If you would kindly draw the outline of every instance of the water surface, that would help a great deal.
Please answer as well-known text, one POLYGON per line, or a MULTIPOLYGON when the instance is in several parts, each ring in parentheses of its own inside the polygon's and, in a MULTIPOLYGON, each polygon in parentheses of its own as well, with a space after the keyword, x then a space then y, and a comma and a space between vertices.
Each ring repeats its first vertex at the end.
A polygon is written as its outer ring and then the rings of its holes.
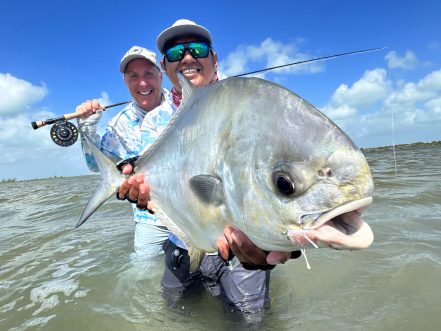
POLYGON ((365 211, 364 218, 371 226, 375 235, 375 242, 368 250, 353 252, 320 249, 307 251, 312 270, 307 270, 303 259, 294 260, 275 268, 272 274, 270 292, 273 303, 260 324, 248 324, 239 316, 224 309, 219 300, 204 292, 195 295, 176 307, 169 307, 161 294, 160 281, 162 270, 162 258, 149 261, 131 260, 134 225, 131 221, 131 209, 129 204, 111 199, 93 215, 91 220, 77 230, 73 228, 96 183, 97 176, 44 179, 0 184, 0 330, 241 330, 245 329, 282 330, 438 330, 441 323, 441 286, 441 147, 397 151, 395 167, 392 151, 366 153, 375 181, 374 204, 365 211))

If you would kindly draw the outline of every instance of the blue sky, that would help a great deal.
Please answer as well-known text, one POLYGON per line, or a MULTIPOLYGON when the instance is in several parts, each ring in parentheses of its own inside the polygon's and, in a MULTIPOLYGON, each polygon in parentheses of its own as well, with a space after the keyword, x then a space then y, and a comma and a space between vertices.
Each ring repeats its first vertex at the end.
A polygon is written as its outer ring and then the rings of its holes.
MULTIPOLYGON (((214 2, 150 1, 72 1, 18 1, 2 1, 0 5, 0 149, 2 160, 0 166, 0 179, 11 178, 23 179, 88 174, 79 143, 67 148, 58 147, 49 139, 50 126, 33 131, 30 122, 73 112, 78 104, 87 99, 98 98, 107 104, 131 99, 117 68, 122 54, 133 45, 139 45, 156 51, 156 36, 179 18, 188 18, 206 27, 211 31, 222 71, 229 76, 289 62, 367 48, 388 47, 381 51, 329 60, 266 73, 260 76, 285 86, 308 100, 344 129, 360 148, 423 141, 441 140, 441 33, 440 24, 441 1, 381 0, 359 1, 316 0, 288 1, 218 1, 214 2)), ((107 116, 113 116, 119 109, 109 109, 107 116)))

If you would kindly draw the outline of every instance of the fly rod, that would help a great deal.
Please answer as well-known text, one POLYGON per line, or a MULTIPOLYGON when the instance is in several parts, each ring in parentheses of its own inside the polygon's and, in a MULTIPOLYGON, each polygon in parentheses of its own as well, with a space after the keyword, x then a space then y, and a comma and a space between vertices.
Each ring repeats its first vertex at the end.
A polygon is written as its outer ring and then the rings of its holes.
MULTIPOLYGON (((35 130, 49 124, 53 124, 62 121, 67 121, 76 118, 78 118, 82 115, 76 112, 72 113, 66 114, 62 116, 56 118, 39 121, 31 122, 32 128, 35 130)), ((125 104, 129 103, 131 101, 124 101, 126 102, 122 102, 106 106, 101 110, 105 111, 107 109, 125 104)))
MULTIPOLYGON (((74 112, 56 118, 33 122, 31 124, 33 129, 35 130, 49 124, 54 124, 51 129, 51 139, 57 144, 64 147, 69 146, 76 142, 78 135, 78 130, 75 125, 67 121, 71 119, 78 118, 82 115, 80 113, 74 112)), ((373 48, 342 53, 309 59, 271 67, 241 74, 233 76, 231 77, 239 77, 272 70, 290 66, 325 60, 339 57, 364 53, 382 50, 387 47, 381 47, 379 48, 373 48)), ((110 105, 103 108, 103 111, 107 109, 129 103, 131 101, 127 101, 110 105)))

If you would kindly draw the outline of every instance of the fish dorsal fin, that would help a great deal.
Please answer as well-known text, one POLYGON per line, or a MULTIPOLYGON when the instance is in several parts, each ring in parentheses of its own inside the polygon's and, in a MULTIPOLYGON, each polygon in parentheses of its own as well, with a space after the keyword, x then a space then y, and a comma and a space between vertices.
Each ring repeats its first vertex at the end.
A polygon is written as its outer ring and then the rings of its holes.
POLYGON ((197 197, 203 202, 209 204, 213 204, 218 206, 224 203, 223 184, 220 178, 215 176, 207 175, 198 175, 192 177, 189 181, 190 188, 197 197))
POLYGON ((161 145, 163 140, 172 132, 176 122, 179 122, 179 120, 188 109, 184 106, 185 101, 188 100, 191 95, 196 88, 192 86, 192 85, 181 73, 177 73, 180 82, 182 87, 182 94, 183 96, 180 105, 176 110, 172 117, 168 123, 159 135, 155 141, 147 147, 136 161, 134 165, 139 165, 146 162, 154 152, 161 145))
POLYGON ((195 88, 191 83, 191 82, 186 79, 185 76, 178 72, 177 74, 179 81, 181 85, 182 93, 182 95, 181 108, 183 103, 184 104, 186 100, 188 100, 190 96, 195 88))

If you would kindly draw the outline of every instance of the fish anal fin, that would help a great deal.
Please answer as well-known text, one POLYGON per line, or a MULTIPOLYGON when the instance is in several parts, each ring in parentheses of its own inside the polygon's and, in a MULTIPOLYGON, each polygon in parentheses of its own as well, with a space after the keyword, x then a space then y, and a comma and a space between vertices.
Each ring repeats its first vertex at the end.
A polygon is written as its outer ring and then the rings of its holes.
POLYGON ((224 203, 223 184, 220 178, 215 176, 207 175, 198 175, 193 177, 189 180, 189 184, 192 191, 202 202, 209 204, 213 204, 218 206, 224 203))
POLYGON ((190 273, 192 273, 196 272, 199 268, 205 255, 205 251, 199 249, 195 247, 190 247, 189 246, 188 251, 190 262, 190 273))
POLYGON ((186 234, 170 219, 166 213, 162 211, 162 210, 158 205, 154 204, 153 209, 155 214, 158 218, 168 229, 171 232, 184 242, 188 242, 189 240, 186 234))

